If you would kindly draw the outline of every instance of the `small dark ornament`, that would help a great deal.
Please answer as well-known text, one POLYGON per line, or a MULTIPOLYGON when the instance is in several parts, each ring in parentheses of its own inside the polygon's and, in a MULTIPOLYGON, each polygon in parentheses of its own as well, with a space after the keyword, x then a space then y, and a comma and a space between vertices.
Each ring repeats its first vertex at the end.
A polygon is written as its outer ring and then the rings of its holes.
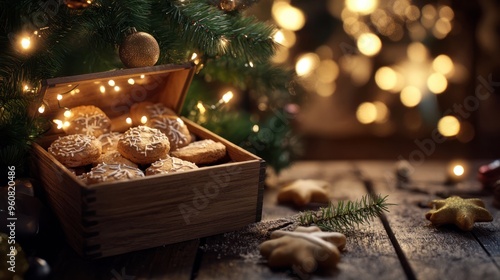
POLYGON ((130 68, 151 66, 155 65, 159 58, 160 50, 158 43, 155 38, 151 35, 147 33, 143 32, 134 32, 127 36, 126 36, 119 48, 119 55, 121 60, 126 67, 130 68))

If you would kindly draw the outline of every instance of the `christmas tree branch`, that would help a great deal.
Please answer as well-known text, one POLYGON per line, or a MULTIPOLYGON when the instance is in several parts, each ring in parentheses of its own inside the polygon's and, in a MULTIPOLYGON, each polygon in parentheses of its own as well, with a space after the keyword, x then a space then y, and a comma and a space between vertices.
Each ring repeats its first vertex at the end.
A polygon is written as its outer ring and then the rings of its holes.
POLYGON ((350 229, 357 225, 369 223, 374 218, 379 216, 384 212, 388 212, 388 206, 393 205, 386 202, 387 196, 383 197, 379 195, 375 196, 368 195, 364 195, 361 199, 354 202, 350 201, 345 202, 341 201, 336 204, 337 205, 331 204, 327 207, 321 208, 317 211, 307 211, 302 213, 300 217, 300 223, 305 226, 316 225, 324 230, 333 231, 338 231, 350 229))

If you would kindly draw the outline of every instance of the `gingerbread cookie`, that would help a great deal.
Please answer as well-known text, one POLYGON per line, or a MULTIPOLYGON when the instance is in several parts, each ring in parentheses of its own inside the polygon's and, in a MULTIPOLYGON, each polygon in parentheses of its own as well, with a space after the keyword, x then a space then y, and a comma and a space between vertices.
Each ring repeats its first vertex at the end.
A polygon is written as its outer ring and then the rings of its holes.
POLYGON ((330 200, 326 190, 329 185, 329 183, 325 181, 317 180, 305 180, 301 179, 297 180, 286 186, 279 191, 277 199, 279 203, 285 203, 292 202, 295 206, 302 207, 312 202, 324 203, 328 203, 330 200))
POLYGON ((63 136, 53 142, 48 149, 48 152, 64 165, 68 167, 77 167, 90 164, 96 161, 101 154, 101 143, 93 136, 78 134, 73 134, 71 135, 63 136))
POLYGON ((144 177, 144 173, 140 169, 126 165, 122 164, 108 164, 102 163, 90 169, 91 171, 82 175, 81 179, 88 184, 93 184, 103 182, 116 181, 144 177))
POLYGON ((262 243, 259 247, 260 252, 267 260, 269 266, 279 268, 290 267, 297 273, 309 273, 314 272, 317 268, 326 269, 334 269, 340 260, 340 251, 343 250, 346 244, 346 236, 337 232, 323 232, 317 227, 299 227, 293 232, 279 230, 275 231, 271 234, 271 239, 262 243))
POLYGON ((225 157, 226 153, 226 147, 221 143, 212 141, 208 139, 194 142, 186 146, 171 152, 171 155, 178 158, 192 162, 198 165, 209 164, 214 163, 220 160, 225 157))
POLYGON ((147 101, 143 101, 145 102, 141 102, 133 104, 130 109, 130 116, 132 120, 133 125, 137 126, 138 125, 142 125, 145 123, 141 122, 142 117, 146 117, 147 120, 164 115, 168 115, 175 116, 175 112, 161 103, 155 103, 147 101))
POLYGON ((117 149, 121 154, 121 155, 135 163, 142 164, 150 164, 168 155, 170 149, 170 145, 167 136, 157 129, 144 126, 139 126, 130 129, 123 134, 119 140, 117 145, 117 149))
POLYGON ((146 176, 151 175, 160 174, 164 174, 190 170, 199 168, 195 164, 187 161, 182 160, 178 158, 168 156, 165 158, 157 161, 151 164, 151 166, 146 169, 146 176))
POLYGON ((117 149, 117 145, 118 141, 122 134, 123 133, 113 132, 109 132, 111 133, 107 133, 100 135, 97 139, 101 142, 102 148, 102 153, 106 153, 110 151, 114 151, 117 149))
POLYGON ((191 141, 191 136, 189 131, 187 127, 183 121, 179 118, 175 116, 162 115, 149 119, 146 125, 150 127, 158 129, 164 133, 168 137, 172 151, 177 149, 188 145, 191 141))
POLYGON ((80 134, 91 135, 97 137, 103 134, 110 132, 111 121, 102 110, 97 107, 92 105, 82 106, 75 107, 70 110, 71 114, 65 120, 69 122, 69 126, 64 126, 63 129, 67 134, 80 134))
POLYGON ((93 165, 97 165, 101 163, 110 164, 122 164, 137 168, 139 166, 138 165, 124 157, 116 150, 112 150, 102 154, 101 155, 98 160, 93 165))

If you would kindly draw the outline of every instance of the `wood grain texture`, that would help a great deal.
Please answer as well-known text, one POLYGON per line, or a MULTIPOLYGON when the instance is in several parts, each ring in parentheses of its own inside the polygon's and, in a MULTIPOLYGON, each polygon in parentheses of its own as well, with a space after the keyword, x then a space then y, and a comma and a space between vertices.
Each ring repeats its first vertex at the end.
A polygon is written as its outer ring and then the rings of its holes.
MULTIPOLYGON (((197 274, 197 279, 234 279, 243 274, 243 279, 287 279, 299 277, 311 279, 362 279, 400 279, 405 277, 398 258, 380 222, 376 219, 372 224, 362 226, 352 231, 347 232, 347 249, 343 252, 341 261, 336 270, 329 272, 320 272, 310 275, 298 273, 292 273, 290 269, 272 270, 265 264, 265 260, 259 257, 257 246, 264 240, 257 242, 249 236, 242 236, 246 241, 235 242, 232 234, 222 235, 206 238, 206 247, 199 270, 197 274), (224 244, 234 244, 234 248, 226 248, 224 244)), ((363 185, 354 175, 352 165, 347 162, 330 164, 318 163, 298 163, 280 175, 277 185, 282 185, 295 179, 318 179, 330 182, 329 194, 333 201, 344 200, 354 200, 360 198, 366 191, 363 185)), ((270 221, 275 218, 296 215, 299 211, 286 205, 277 205, 276 200, 278 189, 267 188, 264 195, 265 199, 264 216, 266 220, 270 221)), ((316 205, 311 208, 320 206, 316 205)))
MULTIPOLYGON (((371 163, 364 162, 360 164, 360 168, 373 175, 377 174, 379 180, 374 183, 374 192, 390 193, 389 202, 399 204, 391 207, 391 212, 386 216, 397 241, 409 263, 417 279, 500 279, 500 271, 483 247, 474 236, 472 232, 463 232, 453 226, 434 227, 425 218, 425 214, 429 209, 421 206, 436 198, 435 193, 442 189, 451 188, 438 183, 440 180, 430 180, 428 184, 417 184, 419 189, 428 193, 397 189, 395 185, 391 185, 392 180, 379 176, 383 174, 390 174, 395 166, 373 162, 371 163)), ((414 169, 413 178, 443 178, 444 165, 439 163, 439 168, 434 168, 436 163, 429 162, 422 168, 414 169)), ((477 224, 475 228, 483 228, 482 224, 477 224)))

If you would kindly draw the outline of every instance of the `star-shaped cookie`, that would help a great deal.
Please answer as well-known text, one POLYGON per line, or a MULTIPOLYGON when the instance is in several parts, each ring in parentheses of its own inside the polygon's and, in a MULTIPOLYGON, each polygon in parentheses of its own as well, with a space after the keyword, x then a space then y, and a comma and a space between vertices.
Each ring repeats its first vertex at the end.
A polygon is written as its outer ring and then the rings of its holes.
POLYGON ((260 252, 268 261, 269 267, 291 267, 294 271, 310 273, 319 268, 325 269, 334 268, 340 259, 340 251, 343 250, 346 244, 346 236, 337 232, 322 232, 319 228, 315 227, 298 227, 295 231, 291 232, 279 230, 275 231, 271 234, 271 240, 264 241, 259 247, 260 252))
POLYGON ((424 215, 432 224, 437 226, 447 224, 454 224, 460 228, 461 230, 468 231, 472 230, 475 222, 489 222, 493 220, 492 216, 485 207, 485 205, 483 201, 477 198, 462 199, 461 197, 455 196, 442 200, 434 200, 430 202, 429 206, 434 208, 424 215))
POLYGON ((295 205, 301 207, 305 206, 311 202, 328 203, 330 200, 327 194, 326 188, 329 186, 328 182, 319 180, 306 180, 300 179, 286 186, 279 191, 277 199, 279 203, 284 203, 291 202, 295 205))

